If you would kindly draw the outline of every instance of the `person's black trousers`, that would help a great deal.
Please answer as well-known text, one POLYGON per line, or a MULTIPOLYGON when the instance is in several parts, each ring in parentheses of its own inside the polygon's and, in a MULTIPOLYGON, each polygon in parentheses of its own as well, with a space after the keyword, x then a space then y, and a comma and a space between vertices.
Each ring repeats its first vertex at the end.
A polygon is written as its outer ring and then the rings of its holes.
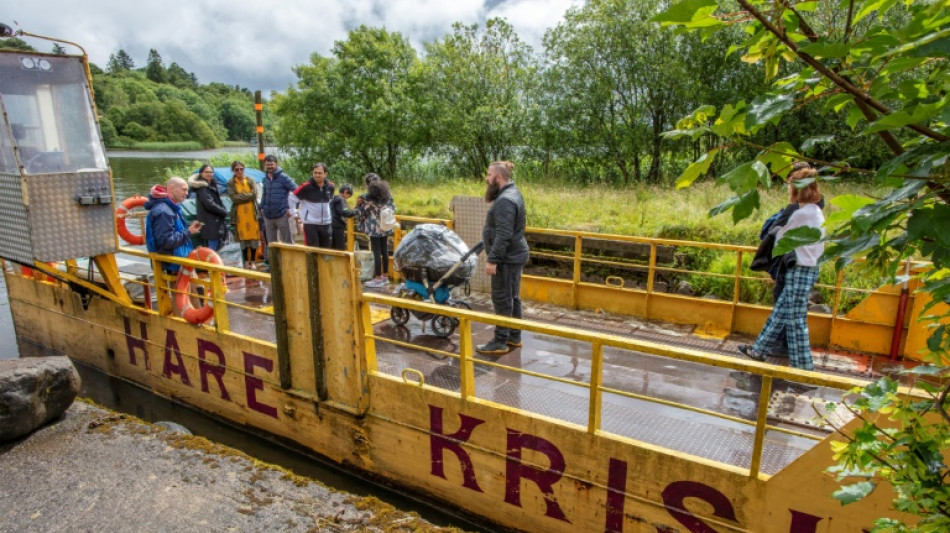
MULTIPOLYGON (((495 314, 518 319, 522 318, 522 306, 520 296, 520 288, 523 265, 506 263, 498 263, 496 274, 491 277, 491 297, 494 308, 495 314)), ((521 330, 496 326, 494 337, 497 341, 517 343, 521 342, 521 330)))
POLYGON ((307 246, 317 247, 330 248, 331 244, 331 225, 308 224, 304 224, 304 233, 307 246))

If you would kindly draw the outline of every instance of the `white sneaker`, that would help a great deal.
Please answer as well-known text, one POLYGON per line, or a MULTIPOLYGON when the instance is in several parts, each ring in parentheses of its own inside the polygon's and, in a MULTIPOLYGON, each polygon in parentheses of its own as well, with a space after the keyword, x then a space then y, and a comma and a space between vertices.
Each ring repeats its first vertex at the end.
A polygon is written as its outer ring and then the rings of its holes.
POLYGON ((375 279, 372 280, 364 284, 365 287, 372 288, 379 288, 384 286, 388 283, 385 280, 375 279))

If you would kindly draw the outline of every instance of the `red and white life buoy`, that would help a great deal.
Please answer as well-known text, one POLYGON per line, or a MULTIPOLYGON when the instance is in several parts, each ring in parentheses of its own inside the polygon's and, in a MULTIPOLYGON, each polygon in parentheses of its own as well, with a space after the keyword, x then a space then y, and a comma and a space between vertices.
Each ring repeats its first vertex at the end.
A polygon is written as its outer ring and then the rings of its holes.
MULTIPOLYGON (((194 268, 182 266, 176 283, 175 304, 184 319, 193 324, 204 324, 214 316, 214 307, 209 294, 203 306, 196 308, 192 305, 190 295, 191 280, 196 277, 194 268)), ((187 258, 191 260, 205 262, 215 265, 223 265, 222 260, 216 252, 207 247, 200 247, 191 251, 187 258)))
POLYGON ((128 228, 126 224, 126 219, 130 211, 145 204, 147 200, 145 196, 135 195, 124 200, 115 211, 116 225, 119 236, 127 243, 133 245, 143 245, 145 242, 144 230, 142 235, 133 234, 128 228))

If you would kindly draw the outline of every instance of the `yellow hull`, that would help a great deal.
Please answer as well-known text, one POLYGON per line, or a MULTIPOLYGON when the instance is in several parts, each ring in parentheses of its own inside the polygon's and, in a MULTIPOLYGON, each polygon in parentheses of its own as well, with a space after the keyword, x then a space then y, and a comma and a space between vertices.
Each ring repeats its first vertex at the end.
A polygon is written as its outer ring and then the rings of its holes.
POLYGON ((839 485, 824 470, 833 464, 828 436, 773 477, 757 473, 471 397, 457 393, 375 372, 375 353, 365 334, 368 306, 360 304, 352 255, 320 254, 302 248, 276 247, 281 256, 278 271, 309 273, 291 278, 275 275, 275 308, 286 335, 275 344, 212 328, 191 325, 180 319, 94 297, 85 309, 81 297, 64 286, 6 273, 15 325, 20 339, 69 356, 168 397, 236 422, 288 438, 333 460, 382 477, 512 529, 543 532, 595 532, 741 531, 793 533, 855 532, 870 527, 875 518, 894 515, 889 506, 892 495, 885 486, 861 502, 844 507, 830 495, 839 485))

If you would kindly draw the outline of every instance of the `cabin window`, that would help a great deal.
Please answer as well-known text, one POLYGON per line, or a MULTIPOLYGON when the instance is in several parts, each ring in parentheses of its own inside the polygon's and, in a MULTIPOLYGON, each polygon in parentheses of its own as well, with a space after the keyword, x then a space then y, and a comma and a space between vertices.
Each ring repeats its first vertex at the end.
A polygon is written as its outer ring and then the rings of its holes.
POLYGON ((71 57, 43 57, 43 67, 27 68, 23 65, 41 65, 37 62, 12 61, 17 54, 1 54, 0 60, 0 95, 10 123, 10 127, 25 173, 32 174, 96 171, 107 169, 107 164, 87 88, 84 67, 79 59, 71 57))

